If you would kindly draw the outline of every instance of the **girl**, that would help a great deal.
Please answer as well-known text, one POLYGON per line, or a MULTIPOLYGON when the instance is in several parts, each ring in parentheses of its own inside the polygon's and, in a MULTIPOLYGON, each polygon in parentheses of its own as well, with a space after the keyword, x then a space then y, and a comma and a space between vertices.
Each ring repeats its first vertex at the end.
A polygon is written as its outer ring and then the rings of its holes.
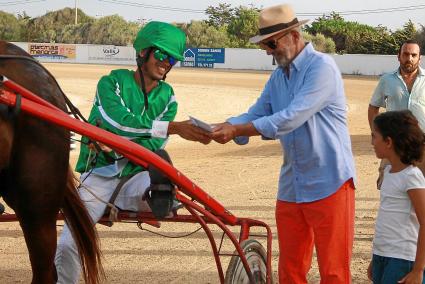
POLYGON ((372 133, 372 142, 377 158, 389 160, 390 164, 384 169, 384 177, 380 193, 380 206, 376 222, 375 235, 373 242, 373 256, 368 269, 368 277, 375 284, 393 284, 398 283, 413 284, 424 284, 425 252, 425 179, 421 171, 413 164, 422 159, 424 149, 425 137, 412 113, 407 111, 391 111, 380 114, 375 118, 372 133))

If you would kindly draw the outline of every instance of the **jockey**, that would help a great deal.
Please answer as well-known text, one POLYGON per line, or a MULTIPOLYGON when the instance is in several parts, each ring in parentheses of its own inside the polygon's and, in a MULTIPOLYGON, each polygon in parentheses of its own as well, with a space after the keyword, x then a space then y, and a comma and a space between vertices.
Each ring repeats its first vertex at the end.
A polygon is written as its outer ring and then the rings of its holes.
MULTIPOLYGON (((90 123, 115 134, 130 140, 154 152, 164 148, 169 135, 176 134, 185 139, 208 144, 211 140, 208 134, 188 121, 174 122, 177 111, 177 103, 172 86, 164 81, 167 74, 177 62, 184 59, 183 54, 186 41, 186 36, 183 31, 170 24, 153 21, 144 26, 138 33, 133 45, 136 52, 137 69, 135 71, 124 69, 113 70, 110 74, 102 77, 98 83, 94 101, 89 118, 90 123)), ((104 214, 107 203, 113 202, 118 209, 136 211, 153 211, 152 203, 148 203, 144 198, 147 190, 151 185, 151 177, 148 171, 140 166, 133 163, 105 145, 92 143, 87 137, 83 137, 78 161, 76 167, 76 171, 81 173, 79 193, 94 223, 97 223, 104 214), (116 188, 120 193, 115 193, 116 188)), ((78 282, 81 268, 77 249, 69 228, 65 223, 58 245, 55 259, 55 263, 58 276, 58 283, 69 284, 78 282)))

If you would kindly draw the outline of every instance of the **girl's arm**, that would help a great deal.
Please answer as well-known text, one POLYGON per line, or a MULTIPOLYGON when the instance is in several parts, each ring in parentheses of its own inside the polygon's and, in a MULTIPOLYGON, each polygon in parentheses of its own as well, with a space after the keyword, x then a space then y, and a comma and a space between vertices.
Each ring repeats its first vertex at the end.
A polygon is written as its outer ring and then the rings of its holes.
POLYGON ((367 276, 370 281, 373 281, 372 268, 373 270, 372 264, 372 260, 371 260, 367 269, 367 276))
POLYGON ((412 284, 415 283, 422 284, 424 271, 425 267, 425 189, 410 189, 408 192, 409 197, 413 205, 418 219, 419 225, 419 232, 418 236, 416 257, 414 266, 411 272, 401 279, 398 283, 412 284))

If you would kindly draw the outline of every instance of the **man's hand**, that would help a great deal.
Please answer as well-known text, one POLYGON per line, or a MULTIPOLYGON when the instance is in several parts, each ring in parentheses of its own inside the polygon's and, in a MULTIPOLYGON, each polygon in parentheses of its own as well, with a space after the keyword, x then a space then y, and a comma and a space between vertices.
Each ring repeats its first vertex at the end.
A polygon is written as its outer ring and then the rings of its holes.
POLYGON ((237 124, 233 125, 227 122, 214 125, 214 129, 211 134, 211 138, 215 141, 219 143, 224 144, 228 142, 236 137, 241 136, 245 136, 249 137, 252 136, 261 135, 256 129, 252 123, 241 124, 237 124))
POLYGON ((236 137, 236 128, 235 126, 230 124, 231 123, 224 122, 226 123, 215 124, 214 130, 211 135, 212 139, 217 142, 223 144, 227 143, 235 137, 236 137))
POLYGON ((209 144, 211 141, 210 133, 192 124, 191 121, 187 120, 188 121, 174 122, 170 122, 169 125, 168 130, 168 134, 176 134, 183 138, 187 140, 193 141, 197 141, 204 144, 209 144))

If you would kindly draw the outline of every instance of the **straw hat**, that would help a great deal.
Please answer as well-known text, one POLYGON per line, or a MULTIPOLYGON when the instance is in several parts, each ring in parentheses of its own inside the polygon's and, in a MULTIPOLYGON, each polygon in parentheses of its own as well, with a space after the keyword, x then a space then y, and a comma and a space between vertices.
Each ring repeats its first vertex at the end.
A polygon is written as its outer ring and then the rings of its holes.
POLYGON ((291 6, 287 4, 283 4, 266 8, 261 11, 259 15, 259 34, 253 37, 248 40, 252 43, 257 43, 276 34, 283 32, 302 25, 310 20, 306 20, 298 21, 294 12, 291 6))

